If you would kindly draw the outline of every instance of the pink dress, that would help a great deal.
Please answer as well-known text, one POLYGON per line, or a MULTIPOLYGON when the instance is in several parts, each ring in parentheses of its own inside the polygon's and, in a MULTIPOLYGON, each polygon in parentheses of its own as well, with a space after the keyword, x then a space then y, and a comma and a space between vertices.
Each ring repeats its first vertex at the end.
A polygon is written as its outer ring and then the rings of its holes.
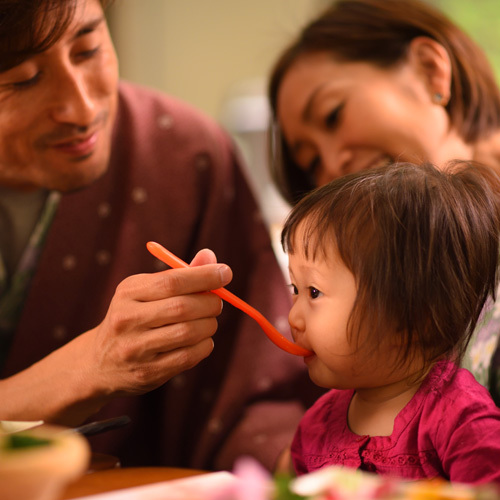
POLYGON ((412 399, 401 411, 395 419, 393 433, 389 436, 359 436, 350 431, 347 422, 347 412, 354 390, 332 390, 320 398, 302 419, 292 444, 292 458, 297 474, 304 474, 328 465, 340 465, 413 480, 440 477, 451 481, 475 484, 490 482, 500 482, 500 409, 496 407, 487 390, 477 382, 466 369, 458 369, 451 362, 444 361, 436 364, 412 399))

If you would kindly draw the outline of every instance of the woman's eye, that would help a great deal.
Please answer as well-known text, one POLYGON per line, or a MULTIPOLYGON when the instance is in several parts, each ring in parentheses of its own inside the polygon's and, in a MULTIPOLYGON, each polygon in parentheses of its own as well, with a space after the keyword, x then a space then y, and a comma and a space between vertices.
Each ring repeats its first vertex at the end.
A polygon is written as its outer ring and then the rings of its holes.
POLYGON ((318 298, 321 294, 321 291, 314 287, 309 287, 310 298, 314 299, 318 298))
POLYGON ((341 112, 343 108, 343 105, 340 105, 335 108, 329 113, 326 116, 324 121, 327 128, 333 128, 338 124, 341 112))

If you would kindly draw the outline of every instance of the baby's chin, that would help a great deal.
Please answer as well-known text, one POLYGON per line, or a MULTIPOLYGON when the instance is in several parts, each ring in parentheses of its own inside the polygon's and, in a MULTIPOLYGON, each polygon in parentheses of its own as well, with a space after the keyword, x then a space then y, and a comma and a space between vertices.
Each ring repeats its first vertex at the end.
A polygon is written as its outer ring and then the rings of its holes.
POLYGON ((316 385, 327 389, 331 389, 346 390, 354 388, 350 382, 334 375, 330 373, 326 374, 324 373, 320 373, 318 369, 310 364, 308 366, 309 372, 309 376, 312 382, 316 385))

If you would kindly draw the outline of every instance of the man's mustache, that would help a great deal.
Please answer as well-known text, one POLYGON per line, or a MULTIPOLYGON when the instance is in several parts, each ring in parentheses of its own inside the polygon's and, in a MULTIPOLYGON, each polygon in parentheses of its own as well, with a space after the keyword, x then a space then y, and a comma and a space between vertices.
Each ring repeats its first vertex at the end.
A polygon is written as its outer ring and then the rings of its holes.
POLYGON ((109 111, 101 111, 93 121, 93 122, 87 125, 66 124, 62 124, 52 131, 42 135, 35 141, 35 146, 38 148, 44 148, 49 147, 53 144, 63 142, 67 140, 71 140, 75 138, 75 136, 80 136, 94 130, 107 121, 109 115, 109 111))

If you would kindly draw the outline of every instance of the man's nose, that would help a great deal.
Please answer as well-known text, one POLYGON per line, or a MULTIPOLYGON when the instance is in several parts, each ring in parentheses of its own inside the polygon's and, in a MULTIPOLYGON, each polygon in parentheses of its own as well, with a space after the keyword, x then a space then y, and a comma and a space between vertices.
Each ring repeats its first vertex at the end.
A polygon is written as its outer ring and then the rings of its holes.
POLYGON ((77 67, 71 66, 61 68, 58 73, 57 84, 53 93, 51 108, 51 113, 54 120, 61 123, 67 123, 83 127, 90 125, 95 119, 97 112, 96 104, 91 94, 89 83, 83 73, 77 67))

